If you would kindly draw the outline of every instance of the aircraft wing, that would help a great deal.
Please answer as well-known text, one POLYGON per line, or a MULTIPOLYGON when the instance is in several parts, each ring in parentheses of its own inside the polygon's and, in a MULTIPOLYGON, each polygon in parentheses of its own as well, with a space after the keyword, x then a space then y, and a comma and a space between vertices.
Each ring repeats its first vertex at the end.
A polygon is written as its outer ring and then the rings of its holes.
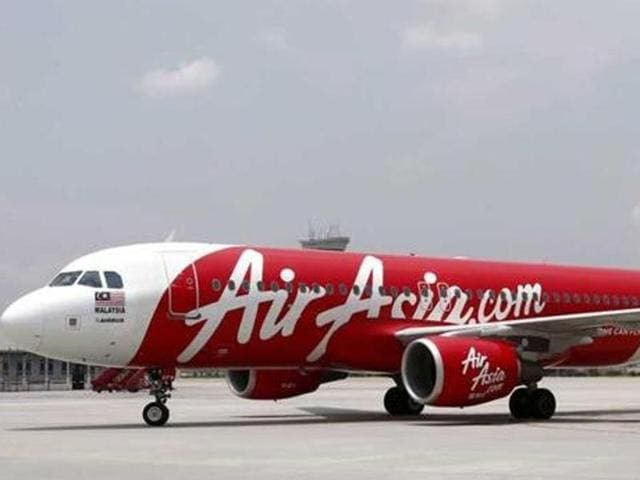
POLYGON ((573 342, 568 342, 567 346, 590 343, 590 337, 598 336, 598 329, 609 326, 614 326, 632 330, 640 330, 640 308, 622 310, 586 313, 539 317, 528 319, 511 320, 481 324, 450 325, 417 327, 411 327, 399 330, 396 335, 401 342, 408 343, 417 338, 435 335, 507 338, 521 336, 541 336, 547 338, 559 337, 574 338, 573 342))

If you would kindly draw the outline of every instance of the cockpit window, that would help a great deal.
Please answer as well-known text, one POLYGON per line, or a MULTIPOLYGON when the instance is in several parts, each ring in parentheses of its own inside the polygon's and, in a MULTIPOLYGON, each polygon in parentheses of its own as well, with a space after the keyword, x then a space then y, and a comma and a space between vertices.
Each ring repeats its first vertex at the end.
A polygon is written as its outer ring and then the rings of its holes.
POLYGON ((117 272, 109 271, 105 271, 104 274, 108 289, 109 288, 119 289, 123 288, 123 281, 121 276, 117 272))
POLYGON ((69 286, 73 285, 81 274, 81 271, 73 271, 71 272, 63 272, 59 274, 54 278, 50 284, 51 287, 56 287, 69 286))
POLYGON ((97 288, 102 288, 102 282, 98 271, 86 271, 77 284, 90 287, 97 288))

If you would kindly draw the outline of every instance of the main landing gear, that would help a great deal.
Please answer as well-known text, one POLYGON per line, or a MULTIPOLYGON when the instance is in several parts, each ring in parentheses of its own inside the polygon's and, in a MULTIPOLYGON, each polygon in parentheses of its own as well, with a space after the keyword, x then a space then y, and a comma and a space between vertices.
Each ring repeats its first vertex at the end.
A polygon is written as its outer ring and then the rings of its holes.
POLYGON ((514 419, 520 420, 532 418, 539 420, 543 420, 550 419, 555 412, 556 406, 556 401, 552 392, 547 389, 541 388, 537 388, 535 385, 527 388, 518 388, 512 393, 509 402, 509 407, 511 414, 514 419))
POLYGON ((384 399, 384 406, 388 413, 393 416, 410 416, 408 415, 416 416, 420 414, 424 408, 424 405, 417 402, 412 399, 405 389, 395 386, 387 390, 384 399))
POLYGON ((148 378, 151 385, 150 394, 155 397, 155 401, 148 404, 144 407, 142 414, 144 421, 151 426, 162 426, 168 421, 170 414, 169 410, 166 405, 167 400, 171 397, 170 391, 173 390, 172 383, 172 377, 163 375, 162 369, 153 369, 148 371, 148 378))

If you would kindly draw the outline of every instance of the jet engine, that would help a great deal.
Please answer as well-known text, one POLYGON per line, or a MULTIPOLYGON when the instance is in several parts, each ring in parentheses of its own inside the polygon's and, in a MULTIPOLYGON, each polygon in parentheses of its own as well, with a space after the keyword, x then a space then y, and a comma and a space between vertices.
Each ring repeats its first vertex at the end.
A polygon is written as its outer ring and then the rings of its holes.
POLYGON ((411 397, 417 402, 434 406, 461 407, 483 403, 508 395, 516 385, 533 383, 542 378, 542 367, 532 362, 522 361, 513 345, 504 341, 449 337, 429 337, 416 340, 408 345, 403 355, 401 371, 403 385, 411 397))
POLYGON ((227 382, 232 392, 237 396, 248 399, 265 399, 274 400, 283 399, 310 393, 316 390, 321 384, 346 378, 347 374, 342 372, 318 370, 310 371, 294 370, 290 369, 284 370, 231 370, 227 372, 227 382))

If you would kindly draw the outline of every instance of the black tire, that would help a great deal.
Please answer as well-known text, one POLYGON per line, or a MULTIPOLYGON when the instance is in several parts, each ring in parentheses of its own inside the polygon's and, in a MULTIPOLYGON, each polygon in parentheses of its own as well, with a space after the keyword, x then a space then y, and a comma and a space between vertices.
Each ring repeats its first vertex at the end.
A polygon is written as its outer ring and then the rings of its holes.
POLYGON ((413 415, 419 415, 425 407, 412 399, 405 390, 396 386, 389 389, 386 393, 384 399, 384 405, 387 412, 392 416, 413 415))
POLYGON ((547 389, 536 389, 531 393, 530 402, 531 414, 533 418, 543 420, 549 419, 554 415, 556 408, 556 401, 552 392, 547 389))
POLYGON ((401 409, 400 402, 401 404, 400 393, 400 389, 397 387, 392 387, 385 393, 384 400, 384 405, 386 410, 390 415, 394 416, 401 415, 401 409))
POLYGON ((166 424, 169 418, 169 410, 164 404, 157 402, 151 402, 144 407, 142 415, 144 420, 148 425, 153 426, 162 426, 166 424))
POLYGON ((425 405, 418 402, 417 402, 407 394, 407 410, 406 414, 408 415, 412 415, 416 416, 421 414, 424 409, 425 405))
POLYGON ((523 420, 531 417, 530 392, 525 388, 519 388, 512 393, 509 402, 509 409, 513 418, 517 420, 523 420))

